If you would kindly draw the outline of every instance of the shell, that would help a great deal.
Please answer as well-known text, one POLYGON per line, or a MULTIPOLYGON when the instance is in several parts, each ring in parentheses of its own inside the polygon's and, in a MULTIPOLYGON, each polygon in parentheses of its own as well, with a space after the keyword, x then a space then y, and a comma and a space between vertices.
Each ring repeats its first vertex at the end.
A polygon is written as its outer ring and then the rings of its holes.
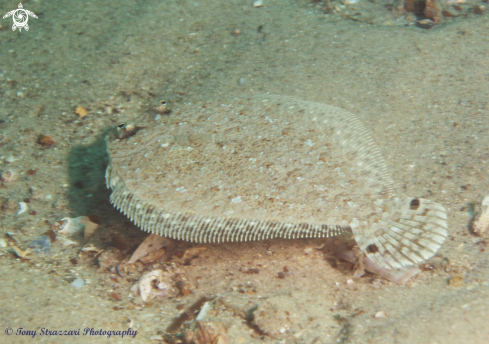
POLYGON ((2 172, 0 176, 1 180, 5 183, 10 183, 14 181, 18 178, 18 173, 10 169, 2 172))
POLYGON ((168 273, 161 270, 154 270, 143 275, 137 283, 131 287, 131 293, 139 294, 144 302, 148 302, 147 301, 157 297, 169 296, 173 295, 173 290, 171 285, 169 282, 171 278, 168 273))
POLYGON ((82 217, 71 218, 67 217, 61 219, 62 222, 60 226, 60 231, 57 233, 62 234, 69 235, 77 233, 83 230, 84 230, 85 226, 82 221, 86 218, 82 216, 82 217))
POLYGON ((24 213, 28 210, 28 206, 27 203, 23 202, 19 202, 18 205, 19 203, 19 212, 18 210, 17 215, 23 214, 24 213))
POLYGON ((479 208, 475 216, 472 227, 472 232, 475 234, 480 236, 484 234, 489 228, 489 196, 485 196, 482 200, 479 208))
POLYGON ((62 234, 69 235, 75 234, 81 231, 84 231, 84 238, 89 239, 95 232, 98 228, 98 224, 91 222, 89 217, 85 216, 79 216, 81 217, 71 218, 68 217, 61 219, 62 222, 60 226, 60 230, 58 233, 62 234))
POLYGON ((447 236, 447 215, 443 206, 429 200, 413 197, 396 197, 392 177, 371 135, 355 116, 341 109, 319 103, 308 102, 288 97, 263 96, 172 105, 171 113, 162 115, 152 110, 145 112, 132 123, 119 126, 119 133, 108 136, 109 165, 106 172, 107 186, 112 189, 111 202, 143 230, 171 238, 203 243, 260 240, 276 238, 324 238, 352 231, 359 247, 374 262, 386 268, 397 268, 418 263, 434 255, 447 236))

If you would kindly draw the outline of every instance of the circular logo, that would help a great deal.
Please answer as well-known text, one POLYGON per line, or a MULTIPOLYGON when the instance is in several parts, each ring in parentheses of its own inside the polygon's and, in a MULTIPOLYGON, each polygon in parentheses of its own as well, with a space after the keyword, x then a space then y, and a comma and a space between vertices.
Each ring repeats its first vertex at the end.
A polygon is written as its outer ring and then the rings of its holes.
POLYGON ((28 16, 25 10, 21 9, 16 10, 16 11, 13 16, 13 20, 15 24, 19 27, 23 27, 26 24, 28 20, 28 16))
POLYGON ((12 328, 9 327, 5 329, 5 333, 10 336, 10 334, 11 336, 13 332, 12 328))

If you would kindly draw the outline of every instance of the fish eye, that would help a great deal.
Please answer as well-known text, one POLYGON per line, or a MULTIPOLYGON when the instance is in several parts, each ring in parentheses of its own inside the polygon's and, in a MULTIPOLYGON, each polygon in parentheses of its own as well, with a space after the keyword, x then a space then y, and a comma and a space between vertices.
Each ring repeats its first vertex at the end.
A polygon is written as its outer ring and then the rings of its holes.
POLYGON ((126 126, 126 123, 122 123, 118 124, 117 128, 119 129, 117 130, 124 130, 126 126))
POLYGON ((165 100, 161 100, 159 103, 162 105, 167 105, 165 100))

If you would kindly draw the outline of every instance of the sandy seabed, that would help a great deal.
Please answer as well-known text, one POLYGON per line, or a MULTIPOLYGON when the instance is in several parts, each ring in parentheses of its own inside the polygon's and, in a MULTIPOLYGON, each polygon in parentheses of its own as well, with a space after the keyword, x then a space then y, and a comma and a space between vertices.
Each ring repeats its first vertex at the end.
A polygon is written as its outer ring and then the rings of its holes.
MULTIPOLYGON (((0 248, 0 343, 67 342, 66 336, 41 335, 41 329, 81 332, 68 337, 70 342, 146 343, 163 341, 173 321, 203 298, 217 296, 220 300, 209 315, 224 326, 232 343, 489 343, 489 269, 485 238, 471 235, 468 229, 472 205, 488 194, 489 132, 488 106, 489 80, 489 22, 486 15, 458 19, 428 30, 402 25, 374 26, 327 15, 305 1, 266 1, 263 8, 253 8, 251 1, 153 1, 92 2, 62 1, 26 1, 23 7, 37 14, 38 19, 29 18, 30 31, 11 31, 11 18, 0 21, 0 143, 1 171, 13 170, 18 176, 0 187, 2 242, 25 249, 33 241, 49 232, 60 218, 91 215, 100 225, 93 238, 70 237, 77 245, 65 245, 59 240, 52 242, 50 255, 30 254, 29 260, 17 258, 7 247, 0 248), (128 258, 146 235, 110 205, 104 179, 107 158, 103 136, 110 127, 139 115, 157 96, 173 102, 252 95, 266 92, 331 104, 356 114, 372 132, 394 176, 399 193, 438 201, 448 209, 449 237, 436 256, 429 260, 424 271, 402 286, 370 275, 355 280, 350 265, 330 259, 328 240, 277 240, 253 243, 209 245, 196 258, 183 262, 178 253, 196 245, 176 241, 175 255, 149 265, 138 264, 120 275, 113 268, 128 258), (188 295, 154 300, 144 304, 128 290, 144 272, 163 267, 179 275, 188 283, 188 295), (120 332, 130 327, 138 333, 134 336, 82 335, 85 328, 120 332), (80 250, 89 245, 106 250, 98 256, 80 250), (49 135, 57 144, 39 145, 39 135, 49 135), (29 209, 18 216, 18 202, 25 202, 29 209), (36 332, 36 337, 15 334, 19 329, 36 332), (80 289, 70 285, 78 276, 85 283, 80 289), (83 118, 74 113, 79 105, 89 113, 83 118), (253 310, 254 321, 246 321, 249 311, 253 310), (382 310, 388 316, 374 318, 382 310), (4 327, 15 331, 8 337, 4 327)), ((0 1, 0 7, 5 13, 18 7, 14 1, 0 1)))

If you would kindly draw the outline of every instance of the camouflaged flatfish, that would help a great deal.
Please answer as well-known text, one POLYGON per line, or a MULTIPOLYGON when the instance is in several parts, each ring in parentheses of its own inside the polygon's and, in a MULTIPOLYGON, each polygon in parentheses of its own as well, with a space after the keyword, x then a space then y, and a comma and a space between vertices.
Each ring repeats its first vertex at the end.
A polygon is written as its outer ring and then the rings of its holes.
POLYGON ((155 107, 139 116, 133 123, 119 125, 118 134, 108 136, 109 165, 106 174, 107 186, 112 189, 111 202, 143 230, 171 238, 196 242, 232 242, 280 238, 324 238, 352 230, 358 245, 370 259, 387 268, 396 268, 421 262, 434 255, 447 237, 447 215, 443 206, 427 199, 395 196, 391 175, 371 135, 355 116, 341 109, 319 103, 303 101, 288 97, 266 95, 256 97, 174 104, 170 113, 155 107))

